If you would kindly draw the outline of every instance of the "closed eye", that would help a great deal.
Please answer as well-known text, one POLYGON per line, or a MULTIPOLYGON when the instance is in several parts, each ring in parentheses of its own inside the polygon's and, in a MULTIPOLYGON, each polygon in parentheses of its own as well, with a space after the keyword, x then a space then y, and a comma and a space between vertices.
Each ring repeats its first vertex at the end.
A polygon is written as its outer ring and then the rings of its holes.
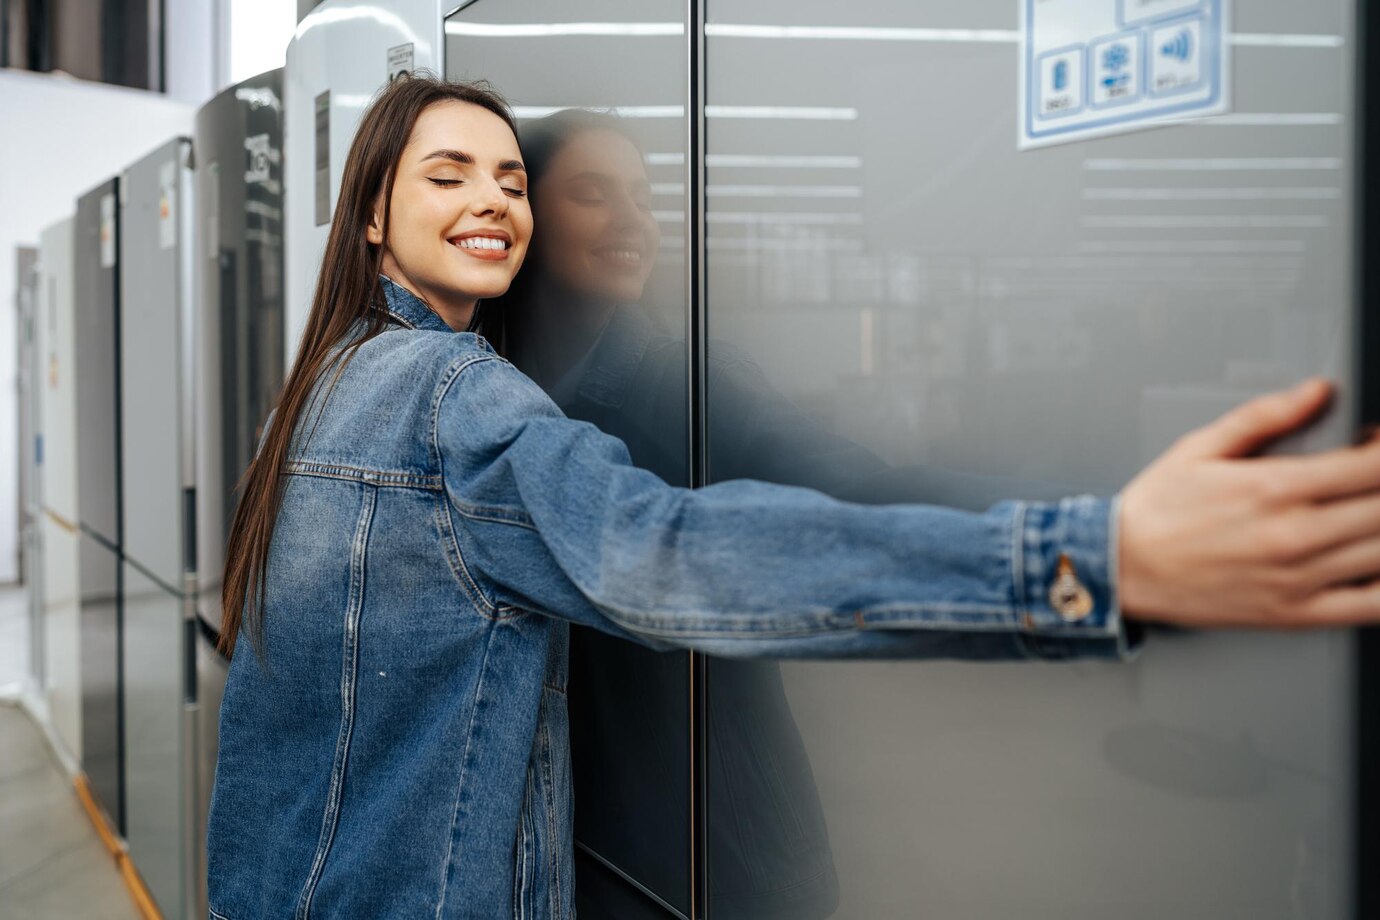
POLYGON ((453 179, 429 178, 429 181, 438 186, 445 187, 458 186, 463 180, 453 179))

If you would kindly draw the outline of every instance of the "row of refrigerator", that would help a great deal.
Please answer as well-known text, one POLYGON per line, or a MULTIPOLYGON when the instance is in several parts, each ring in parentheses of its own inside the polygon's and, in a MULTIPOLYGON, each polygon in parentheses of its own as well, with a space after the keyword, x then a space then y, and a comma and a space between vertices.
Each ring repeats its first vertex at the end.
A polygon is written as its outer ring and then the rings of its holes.
MULTIPOLYGON (((533 185, 535 244, 504 307, 510 359, 549 390, 564 411, 622 438, 635 462, 682 487, 747 477, 815 488, 848 500, 984 507, 998 500, 1113 492, 1177 435, 1249 396, 1321 372, 1343 384, 1338 409, 1293 450, 1341 444, 1375 409, 1375 268, 1366 258, 1377 200, 1363 151, 1377 149, 1365 91, 1379 84, 1364 49, 1377 26, 1357 0, 1095 0, 1068 2, 861 0, 845 9, 823 0, 324 0, 299 25, 283 70, 226 90, 200 112, 194 137, 173 140, 77 201, 73 218, 44 232, 34 274, 31 509, 49 712, 166 916, 204 916, 204 824, 225 663, 214 650, 224 540, 235 491, 304 326, 353 130, 373 93, 406 70, 490 80, 513 104, 533 185), (1020 88, 1046 74, 1020 54, 1031 17, 1126 17, 1128 9, 1175 40, 1145 50, 1182 77, 1213 22, 1228 112, 1022 151, 1020 88), (601 194, 627 196, 606 237, 543 206, 543 178, 563 155, 566 172, 599 177, 601 194), (599 270, 613 242, 622 264, 599 270)), ((597 634, 573 635, 568 699, 575 784, 576 897, 581 916, 697 920, 936 917, 1353 919, 1378 910, 1375 638, 1353 631, 1291 635, 1155 631, 1134 662, 750 662, 654 652, 597 634)))
POLYGON ((24 484, 26 566, 36 629, 35 665, 54 734, 127 852, 148 894, 164 917, 205 917, 204 825, 214 768, 216 717, 227 664, 217 651, 221 557, 235 483, 247 464, 282 377, 282 204, 281 73, 275 70, 225 90, 198 111, 194 136, 173 138, 76 200, 72 216, 44 230, 31 273, 27 334, 21 337, 26 456, 34 462, 24 484))

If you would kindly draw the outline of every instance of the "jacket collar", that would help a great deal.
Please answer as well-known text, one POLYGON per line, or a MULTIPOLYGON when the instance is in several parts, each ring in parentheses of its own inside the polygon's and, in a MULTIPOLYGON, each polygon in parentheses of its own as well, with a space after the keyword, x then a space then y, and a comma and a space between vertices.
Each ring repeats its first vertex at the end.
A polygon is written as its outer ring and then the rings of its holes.
POLYGON ((388 314, 392 320, 409 329, 436 331, 452 331, 444 320, 415 295, 382 273, 379 277, 386 302, 388 314))

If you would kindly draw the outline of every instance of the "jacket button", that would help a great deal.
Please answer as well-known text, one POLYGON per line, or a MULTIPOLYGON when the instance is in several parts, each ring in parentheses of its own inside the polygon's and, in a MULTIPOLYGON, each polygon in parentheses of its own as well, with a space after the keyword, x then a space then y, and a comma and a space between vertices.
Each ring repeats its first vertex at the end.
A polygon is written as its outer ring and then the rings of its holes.
POLYGON ((1057 571, 1049 592, 1049 604, 1067 622, 1076 622, 1085 618, 1092 612, 1093 602, 1091 594, 1078 578, 1074 566, 1066 554, 1060 554, 1057 571))

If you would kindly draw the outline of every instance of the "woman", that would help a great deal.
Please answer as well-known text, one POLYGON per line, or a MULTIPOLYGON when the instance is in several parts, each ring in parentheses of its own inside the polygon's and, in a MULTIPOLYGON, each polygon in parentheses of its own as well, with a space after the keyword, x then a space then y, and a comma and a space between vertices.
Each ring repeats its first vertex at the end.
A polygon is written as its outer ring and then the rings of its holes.
POLYGON ((242 637, 253 647, 234 656, 222 706, 220 753, 208 837, 211 916, 225 920, 267 917, 569 917, 571 897, 567 728, 563 698, 568 622, 652 644, 740 656, 872 656, 1125 655, 1127 617, 1189 625, 1316 626, 1380 620, 1380 443, 1307 458, 1240 459, 1320 413, 1329 393, 1320 381, 1254 402, 1184 439, 1133 481, 1117 502, 1084 497, 1055 503, 1003 503, 980 515, 921 506, 864 507, 841 504, 809 491, 742 481, 683 491, 631 466, 620 442, 563 416, 537 387, 466 330, 478 300, 502 294, 519 267, 533 232, 520 153, 506 108, 483 88, 407 78, 388 86, 362 120, 348 157, 307 332, 231 524, 224 593, 226 652, 242 637))

